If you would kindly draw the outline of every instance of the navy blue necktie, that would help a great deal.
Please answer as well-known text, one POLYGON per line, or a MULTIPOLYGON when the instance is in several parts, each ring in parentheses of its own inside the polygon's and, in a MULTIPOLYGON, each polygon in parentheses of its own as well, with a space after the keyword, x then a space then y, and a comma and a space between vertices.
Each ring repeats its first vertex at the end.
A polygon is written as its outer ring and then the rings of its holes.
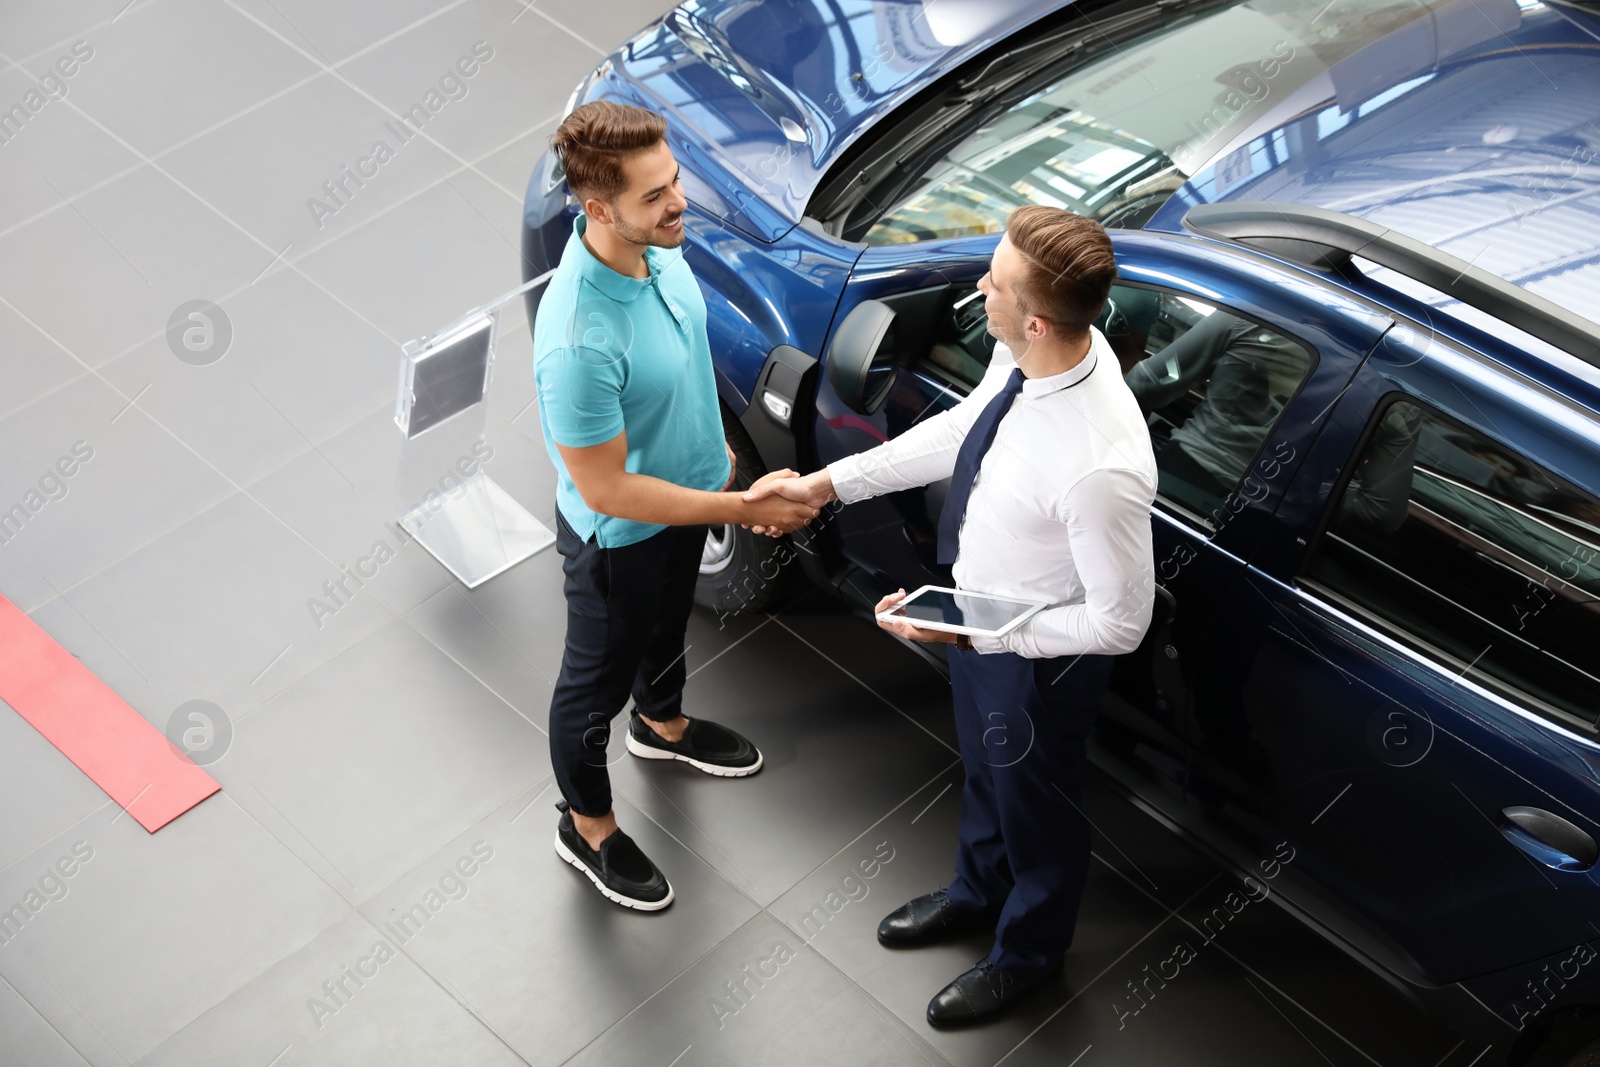
POLYGON ((941 564, 953 564, 956 558, 960 531, 973 485, 984 456, 994 440, 998 425, 1022 389, 1024 378, 1020 369, 1016 367, 1000 391, 983 410, 965 437, 959 450, 940 519, 937 561, 941 564))

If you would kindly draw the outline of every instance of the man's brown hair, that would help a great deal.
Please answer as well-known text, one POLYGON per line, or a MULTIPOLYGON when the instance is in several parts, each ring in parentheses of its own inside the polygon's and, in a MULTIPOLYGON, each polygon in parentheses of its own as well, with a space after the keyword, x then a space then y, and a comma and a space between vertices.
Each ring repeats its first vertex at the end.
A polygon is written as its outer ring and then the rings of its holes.
POLYGON ((581 203, 591 197, 611 202, 624 190, 626 183, 622 165, 630 155, 653 147, 664 139, 667 126, 662 116, 646 109, 598 99, 577 107, 563 120, 550 138, 550 144, 562 163, 568 186, 581 203))
POLYGON ((1019 309, 1025 314, 1045 318, 1070 337, 1082 336, 1100 315, 1117 274, 1112 244, 1104 228, 1095 220, 1063 209, 1033 204, 1012 210, 1006 224, 1006 236, 1027 263, 1014 288, 1019 309))

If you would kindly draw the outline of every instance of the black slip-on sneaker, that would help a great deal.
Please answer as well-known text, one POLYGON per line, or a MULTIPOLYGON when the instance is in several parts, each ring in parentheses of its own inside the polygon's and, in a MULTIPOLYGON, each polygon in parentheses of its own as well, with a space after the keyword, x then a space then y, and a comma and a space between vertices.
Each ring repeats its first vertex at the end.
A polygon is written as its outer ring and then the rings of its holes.
POLYGON ((748 739, 728 728, 704 719, 690 719, 681 740, 675 743, 668 742, 662 738, 636 714, 631 714, 626 743, 628 751, 639 758, 684 761, 704 772, 721 777, 743 777, 754 773, 762 767, 763 759, 760 753, 748 739))
POLYGON ((674 892, 664 876, 630 837, 619 829, 603 840, 598 850, 592 849, 576 829, 567 802, 563 799, 555 805, 561 813, 554 845, 557 855, 584 873, 594 885, 608 900, 628 908, 646 911, 661 910, 673 902, 674 892))

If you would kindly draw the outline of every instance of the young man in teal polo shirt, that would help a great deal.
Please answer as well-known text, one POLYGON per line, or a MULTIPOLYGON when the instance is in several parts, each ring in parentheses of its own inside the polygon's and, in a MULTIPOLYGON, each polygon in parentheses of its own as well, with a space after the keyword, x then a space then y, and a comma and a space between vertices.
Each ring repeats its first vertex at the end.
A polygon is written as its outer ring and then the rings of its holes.
POLYGON ((733 455, 725 444, 706 330, 705 303, 680 248, 686 203, 661 116, 643 109, 600 100, 574 109, 550 139, 582 209, 534 323, 535 374, 544 438, 558 475, 557 548, 563 558, 568 617, 563 663, 551 704, 549 733, 555 778, 563 796, 555 846, 558 855, 585 873, 607 899, 639 910, 659 910, 674 899, 670 883, 616 823, 605 760, 611 722, 631 695, 635 703, 626 745, 636 757, 683 761, 714 776, 739 777, 757 772, 763 759, 753 744, 727 727, 683 716, 684 638, 708 524, 736 523, 794 530, 816 516, 816 508, 775 497, 752 504, 733 491, 733 455))

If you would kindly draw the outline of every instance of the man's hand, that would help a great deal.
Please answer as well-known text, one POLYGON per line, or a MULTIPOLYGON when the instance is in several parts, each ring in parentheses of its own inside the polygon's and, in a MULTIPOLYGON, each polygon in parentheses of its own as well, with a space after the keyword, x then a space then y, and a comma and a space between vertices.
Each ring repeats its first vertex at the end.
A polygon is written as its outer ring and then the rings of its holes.
MULTIPOLYGON (((908 621, 878 619, 879 626, 903 638, 924 643, 955 643, 957 635, 949 632, 928 629, 917 626, 908 621)), ((890 610, 897 604, 906 599, 906 591, 902 588, 896 593, 887 595, 878 602, 874 610, 875 616, 890 610)))
MULTIPOLYGON (((824 468, 809 475, 798 476, 791 470, 776 471, 764 476, 752 485, 744 495, 744 501, 751 502, 778 497, 805 504, 818 509, 837 498, 828 471, 824 468)), ((751 525, 754 533, 775 536, 784 531, 773 531, 761 525, 751 525)))
POLYGON ((740 524, 771 536, 781 536, 803 527, 820 514, 817 509, 801 501, 793 501, 777 495, 753 502, 744 501, 741 508, 748 519, 740 524))
POLYGON ((730 465, 730 473, 727 481, 724 486, 722 491, 727 491, 732 487, 737 476, 737 462, 735 454, 730 445, 725 445, 730 465))

